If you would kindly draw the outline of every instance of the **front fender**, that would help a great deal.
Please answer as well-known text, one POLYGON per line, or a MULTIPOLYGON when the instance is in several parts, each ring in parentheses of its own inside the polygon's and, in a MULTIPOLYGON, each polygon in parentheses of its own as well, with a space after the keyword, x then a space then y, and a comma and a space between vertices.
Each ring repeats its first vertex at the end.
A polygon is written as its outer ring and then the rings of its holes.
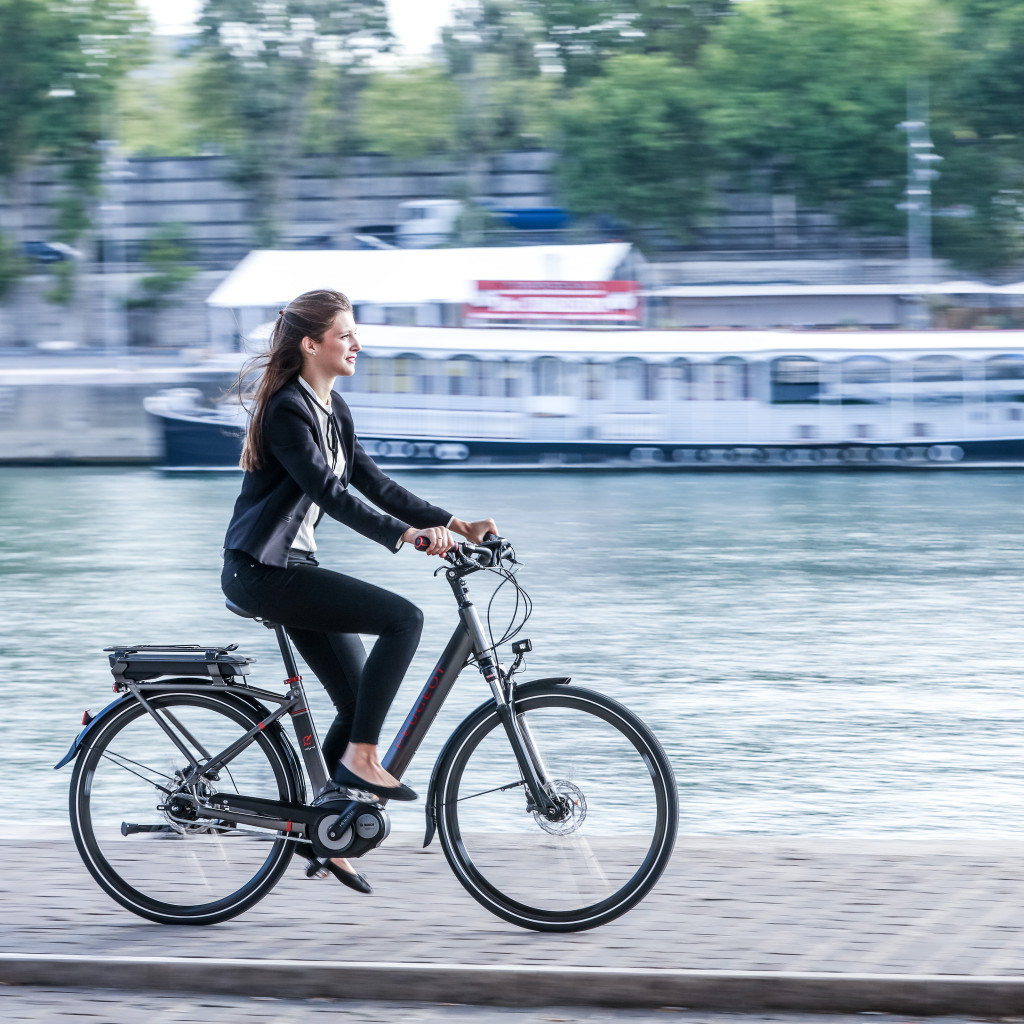
MULTIPOLYGON (((464 731, 475 726, 479 717, 491 713, 496 707, 494 700, 490 699, 473 710, 454 731, 441 750, 433 768, 425 802, 426 825, 423 847, 429 847, 436 832, 437 817, 440 812, 440 805, 438 789, 438 778, 440 766, 445 760, 449 750, 459 742, 464 731)), ((515 687, 515 694, 525 696, 530 695, 533 691, 555 685, 568 685, 572 677, 549 677, 531 681, 515 687)))
POLYGON ((75 758, 83 742, 93 729, 100 725, 111 714, 121 706, 125 700, 132 699, 130 693, 124 693, 113 700, 89 721, 76 737, 72 743, 66 755, 54 766, 55 770, 64 767, 75 758))

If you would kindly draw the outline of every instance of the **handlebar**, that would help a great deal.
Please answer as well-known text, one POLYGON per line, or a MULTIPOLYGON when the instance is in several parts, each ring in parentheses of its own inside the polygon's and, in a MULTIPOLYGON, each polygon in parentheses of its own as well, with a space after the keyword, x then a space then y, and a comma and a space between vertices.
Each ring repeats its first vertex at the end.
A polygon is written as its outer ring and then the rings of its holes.
MULTIPOLYGON (((459 543, 443 557, 451 564, 466 566, 473 564, 481 568, 486 568, 500 563, 503 557, 511 553, 511 545, 506 539, 489 533, 483 543, 479 545, 464 541, 459 543)), ((430 541, 422 536, 415 539, 414 546, 416 550, 423 551, 429 547, 430 541)))

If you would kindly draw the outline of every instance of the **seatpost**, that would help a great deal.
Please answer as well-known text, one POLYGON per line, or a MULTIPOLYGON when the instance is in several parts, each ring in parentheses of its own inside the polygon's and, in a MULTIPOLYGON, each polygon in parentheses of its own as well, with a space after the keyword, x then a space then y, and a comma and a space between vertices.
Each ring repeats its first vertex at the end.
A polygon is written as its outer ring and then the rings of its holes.
POLYGON ((284 627, 280 624, 275 624, 274 629, 279 646, 286 671, 288 681, 295 679, 299 675, 293 651, 284 627))

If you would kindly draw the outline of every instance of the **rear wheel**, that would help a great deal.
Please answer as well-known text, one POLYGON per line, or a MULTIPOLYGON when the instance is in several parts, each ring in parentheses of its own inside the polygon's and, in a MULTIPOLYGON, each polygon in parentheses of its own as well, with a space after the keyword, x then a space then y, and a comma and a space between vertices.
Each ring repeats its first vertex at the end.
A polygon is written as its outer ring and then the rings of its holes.
POLYGON ((160 723, 136 701, 128 699, 85 742, 77 758, 70 791, 71 827, 85 864, 102 888, 119 903, 143 917, 163 923, 210 924, 230 918, 250 908, 273 888, 290 861, 294 844, 271 832, 247 831, 231 822, 199 817, 193 806, 221 791, 290 802, 300 798, 300 783, 288 748, 277 728, 258 731, 252 741, 216 771, 203 772, 201 767, 247 733, 265 716, 227 694, 167 693, 146 697, 160 723), (193 772, 192 758, 201 766, 193 772))
POLYGON ((517 716, 531 738, 552 786, 558 809, 546 815, 530 808, 530 794, 494 707, 483 707, 468 719, 451 739, 439 767, 436 814, 440 840, 450 865, 470 894, 493 913, 519 926, 546 931, 570 931, 594 927, 617 917, 639 902, 657 881, 671 857, 677 828, 678 800, 673 772, 663 749, 648 728, 626 708, 601 694, 575 687, 526 688, 516 700, 517 716))

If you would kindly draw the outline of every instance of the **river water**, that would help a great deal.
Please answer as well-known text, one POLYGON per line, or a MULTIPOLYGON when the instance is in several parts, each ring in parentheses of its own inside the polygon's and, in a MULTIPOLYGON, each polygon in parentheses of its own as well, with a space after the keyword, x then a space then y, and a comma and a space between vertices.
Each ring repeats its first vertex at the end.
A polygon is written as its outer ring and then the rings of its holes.
MULTIPOLYGON (((896 474, 432 474, 401 477, 412 488, 464 517, 493 514, 525 563, 518 577, 535 601, 534 616, 524 633, 535 643, 523 678, 565 674, 625 701, 654 727, 675 766, 682 799, 681 832, 691 834, 1020 836, 1024 830, 1024 473, 964 471, 896 474)), ((0 659, 5 687, 0 756, 6 794, 0 812, 5 831, 32 822, 64 827, 69 770, 51 770, 78 731, 83 709, 99 710, 111 697, 105 646, 114 643, 230 643, 259 658, 253 681, 272 687, 283 677, 271 633, 225 611, 219 588, 219 548, 240 479, 236 475, 168 476, 146 469, 0 468, 0 659)), ((426 611, 425 639, 382 737, 387 743, 424 680, 454 623, 454 604, 445 582, 430 575, 437 563, 407 549, 395 556, 326 519, 317 532, 322 564, 367 576, 410 597, 426 611)), ((480 676, 466 672, 406 777, 422 793, 439 746, 461 716, 487 696, 480 676)), ((390 807, 396 828, 421 828, 423 803, 390 807)), ((328 719, 327 700, 313 681, 312 705, 323 727, 328 719)), ((495 620, 512 607, 499 595, 495 620)), ((481 606, 489 587, 470 587, 481 606)))

